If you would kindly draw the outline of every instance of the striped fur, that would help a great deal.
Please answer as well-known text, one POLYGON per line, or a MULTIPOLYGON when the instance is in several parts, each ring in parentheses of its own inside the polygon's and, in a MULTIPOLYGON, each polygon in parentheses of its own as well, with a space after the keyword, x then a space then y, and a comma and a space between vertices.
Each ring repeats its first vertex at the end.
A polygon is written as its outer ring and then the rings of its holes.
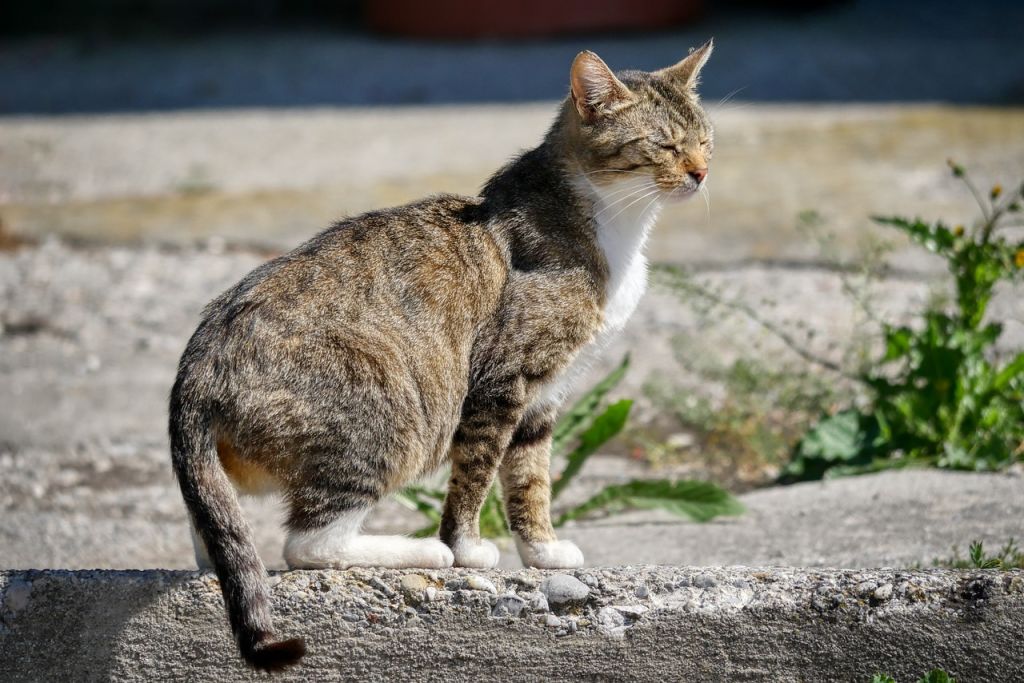
POLYGON ((494 565, 498 552, 478 535, 478 514, 489 486, 500 475, 510 519, 524 562, 538 566, 578 566, 584 559, 572 543, 557 540, 550 521, 548 460, 551 434, 567 369, 625 322, 643 288, 643 245, 649 224, 637 225, 630 212, 610 213, 643 194, 645 212, 669 199, 689 196, 700 186, 711 151, 711 129, 694 90, 697 74, 710 52, 709 43, 675 66, 655 73, 612 73, 592 52, 579 55, 570 73, 570 94, 541 145, 510 162, 490 179, 477 198, 444 195, 342 221, 291 252, 256 269, 208 306, 182 357, 170 404, 171 458, 196 532, 197 555, 207 555, 221 582, 230 623, 246 662, 271 671, 296 663, 305 650, 301 640, 275 641, 265 574, 234 493, 280 491, 287 507, 286 559, 292 567, 494 565), (362 536, 359 527, 364 515, 384 497, 448 462, 452 469, 439 540, 362 536))

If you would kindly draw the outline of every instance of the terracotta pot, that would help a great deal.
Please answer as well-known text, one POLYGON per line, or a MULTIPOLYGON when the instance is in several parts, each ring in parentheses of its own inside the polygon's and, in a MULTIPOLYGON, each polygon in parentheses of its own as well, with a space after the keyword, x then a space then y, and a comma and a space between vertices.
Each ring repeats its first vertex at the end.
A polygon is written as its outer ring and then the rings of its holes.
POLYGON ((629 29, 649 29, 670 27, 694 18, 702 10, 703 0, 511 0, 507 2, 494 2, 467 0, 367 0, 366 17, 371 28, 381 32, 405 36, 428 38, 525 38, 563 33, 629 29))

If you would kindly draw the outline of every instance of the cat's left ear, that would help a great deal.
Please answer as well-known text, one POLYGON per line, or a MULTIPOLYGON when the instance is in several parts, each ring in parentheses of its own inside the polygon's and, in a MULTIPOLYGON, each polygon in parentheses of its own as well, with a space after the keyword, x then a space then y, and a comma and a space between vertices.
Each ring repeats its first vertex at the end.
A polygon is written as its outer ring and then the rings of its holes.
POLYGON ((571 67, 570 77, 572 101, 584 122, 590 123, 604 115, 611 114, 622 105, 632 101, 634 97, 632 93, 612 72, 598 55, 590 51, 585 51, 578 54, 571 67))
POLYGON ((713 38, 697 48, 691 50, 688 56, 674 66, 659 70, 655 74, 673 83, 679 88, 685 90, 694 90, 699 82, 699 73, 708 60, 713 50, 713 38))

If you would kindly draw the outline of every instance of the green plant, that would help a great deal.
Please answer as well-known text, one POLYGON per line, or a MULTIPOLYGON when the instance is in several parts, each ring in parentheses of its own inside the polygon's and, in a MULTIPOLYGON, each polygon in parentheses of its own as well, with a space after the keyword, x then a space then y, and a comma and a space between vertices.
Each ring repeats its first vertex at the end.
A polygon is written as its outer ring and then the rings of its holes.
POLYGON ((953 554, 951 558, 933 560, 931 566, 958 569, 997 569, 1001 570, 1024 569, 1024 553, 1016 545, 1015 540, 1011 538, 997 551, 993 554, 986 553, 982 541, 974 541, 969 545, 968 556, 963 558, 956 546, 952 550, 953 554))
MULTIPOLYGON (((918 679, 917 683, 956 683, 956 679, 951 676, 942 669, 933 669, 918 679)), ((871 683, 896 683, 895 679, 891 676, 887 674, 876 673, 872 678, 871 683)))
POLYGON ((927 309, 916 326, 883 324, 884 355, 860 377, 869 392, 869 410, 851 408, 824 417, 807 432, 794 449, 794 457, 784 471, 783 480, 802 480, 902 466, 925 465, 972 470, 996 470, 1007 466, 1024 454, 1024 352, 1000 362, 993 351, 1004 327, 998 321, 986 321, 985 314, 998 283, 1018 280, 1024 271, 1024 241, 1012 242, 1000 231, 1007 216, 1020 212, 1024 186, 1002 199, 1003 191, 998 184, 983 198, 962 167, 951 163, 954 176, 962 180, 978 200, 983 217, 970 229, 896 217, 875 217, 875 222, 898 229, 915 242, 943 258, 952 277, 956 293, 954 310, 927 309))
MULTIPOLYGON (((698 481, 634 480, 624 484, 608 486, 581 503, 560 512, 553 521, 556 527, 572 520, 595 514, 612 514, 623 510, 659 508, 700 521, 706 521, 721 515, 736 515, 743 511, 742 505, 727 492, 711 483, 698 481)), ((623 378, 628 368, 628 355, 613 371, 593 387, 568 410, 555 426, 552 437, 552 459, 565 462, 564 467, 552 479, 552 502, 556 499, 579 473, 589 458, 611 439, 621 432, 627 422, 632 402, 626 399, 606 404, 607 395, 623 378)), ((421 513, 429 520, 429 524, 416 532, 417 537, 431 535, 438 529, 445 494, 444 490, 423 486, 410 486, 396 496, 404 505, 421 513)), ((480 534, 485 537, 508 536, 508 529, 499 486, 495 483, 485 501, 480 518, 480 534)))

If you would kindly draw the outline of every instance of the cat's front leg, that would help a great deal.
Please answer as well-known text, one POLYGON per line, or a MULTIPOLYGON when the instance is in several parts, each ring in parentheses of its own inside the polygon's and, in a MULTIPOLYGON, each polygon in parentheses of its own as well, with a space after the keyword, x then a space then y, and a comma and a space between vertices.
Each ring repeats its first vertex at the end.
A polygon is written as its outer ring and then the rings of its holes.
POLYGON ((556 538, 551 522, 550 513, 551 492, 550 485, 550 458, 551 438, 556 416, 555 407, 530 412, 518 425, 500 466, 500 474, 511 531, 513 532, 523 565, 541 568, 575 568, 584 564, 583 554, 574 543, 556 538))
POLYGON ((479 515, 497 472, 504 449, 516 424, 516 419, 503 411, 499 413, 483 411, 466 415, 466 411, 454 437, 450 454, 452 471, 440 526, 440 538, 453 550, 455 566, 482 568, 496 567, 500 557, 499 549, 491 542, 479 537, 479 515))

